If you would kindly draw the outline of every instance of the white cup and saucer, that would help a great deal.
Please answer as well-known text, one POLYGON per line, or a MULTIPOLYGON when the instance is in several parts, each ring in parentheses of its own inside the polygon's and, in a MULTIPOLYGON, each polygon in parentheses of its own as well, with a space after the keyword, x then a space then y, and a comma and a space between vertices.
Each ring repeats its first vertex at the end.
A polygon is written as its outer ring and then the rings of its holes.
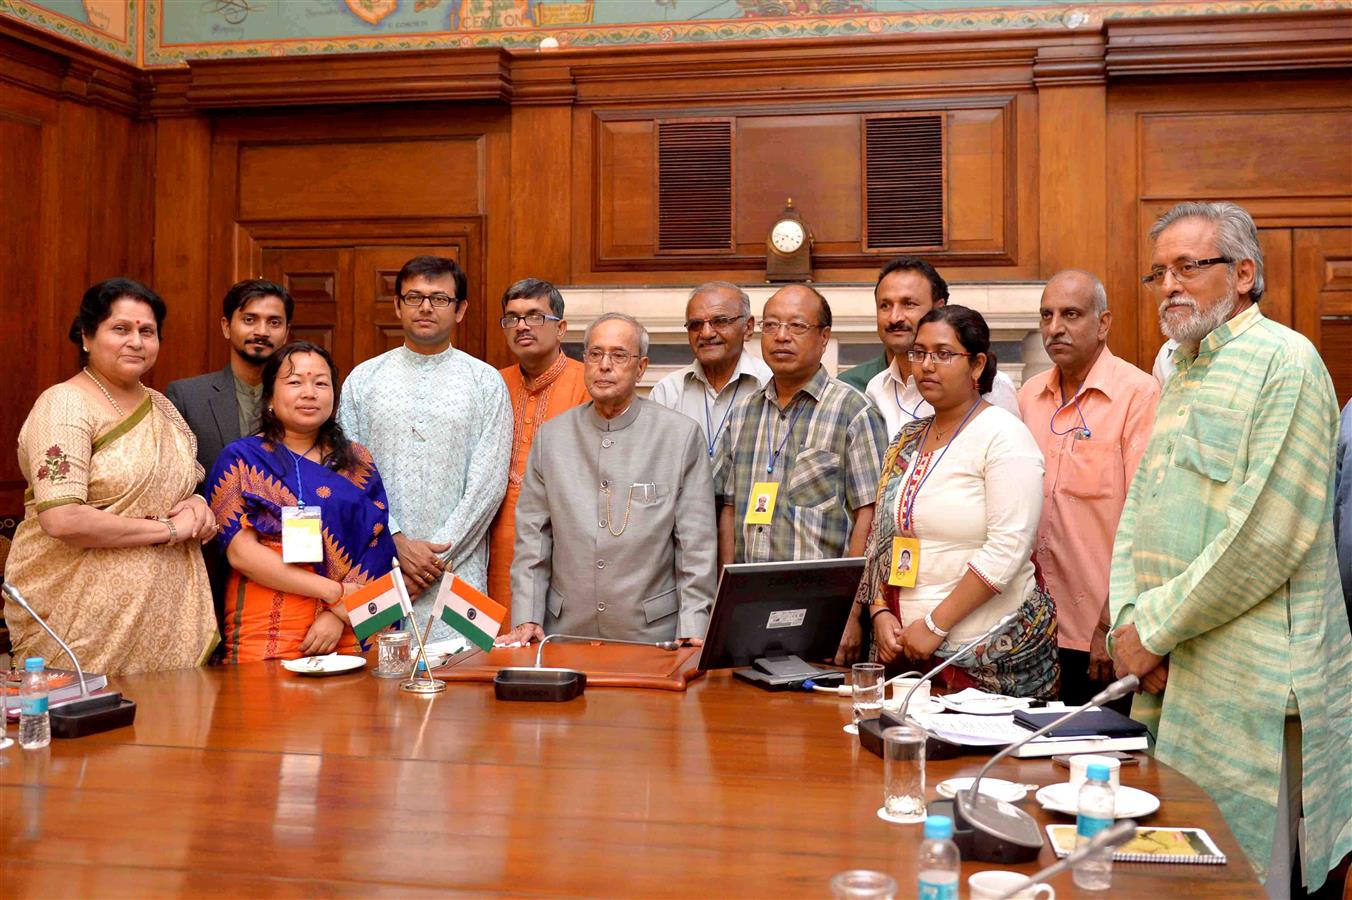
POLYGON ((997 900, 1010 894, 1015 900, 1055 900, 1055 889, 1046 884, 1031 884, 1022 890, 1018 889, 1029 881, 1029 876, 1017 872, 1007 871, 984 871, 972 874, 968 880, 970 895, 973 900, 997 900))

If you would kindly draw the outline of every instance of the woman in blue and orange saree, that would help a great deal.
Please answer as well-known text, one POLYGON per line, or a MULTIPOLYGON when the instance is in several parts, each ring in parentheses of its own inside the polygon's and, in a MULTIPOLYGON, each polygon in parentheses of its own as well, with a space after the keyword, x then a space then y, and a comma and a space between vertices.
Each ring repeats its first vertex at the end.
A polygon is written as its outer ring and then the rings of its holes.
POLYGON ((208 482, 208 498, 221 530, 218 541, 233 570, 227 582, 223 623, 224 662, 233 663, 358 651, 360 645, 348 623, 343 597, 391 569, 396 552, 390 533, 385 489, 366 448, 347 439, 337 421, 338 372, 327 351, 310 342, 294 342, 278 350, 264 369, 260 433, 229 444, 216 462, 208 482))

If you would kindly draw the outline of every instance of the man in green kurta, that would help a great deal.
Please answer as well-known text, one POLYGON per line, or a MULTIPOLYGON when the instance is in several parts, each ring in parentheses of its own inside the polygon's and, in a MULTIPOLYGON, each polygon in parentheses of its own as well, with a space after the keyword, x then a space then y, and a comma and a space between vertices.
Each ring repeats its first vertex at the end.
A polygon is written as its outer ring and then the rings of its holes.
POLYGON ((1154 224, 1152 270, 1143 279, 1156 292, 1163 332, 1181 343, 1174 357, 1179 369, 1165 386, 1149 445, 1132 483, 1115 541, 1110 593, 1114 623, 1111 645, 1119 676, 1131 672, 1144 680, 1132 714, 1149 725, 1156 738, 1155 756, 1200 783, 1216 802, 1272 896, 1286 895, 1295 848, 1296 816, 1303 815, 1304 884, 1313 891, 1352 847, 1352 640, 1338 585, 1332 530, 1332 480, 1339 412, 1329 374, 1315 349, 1305 337, 1264 317, 1257 304, 1263 293, 1263 267, 1256 229, 1249 213, 1231 203, 1189 203, 1176 206, 1154 224))

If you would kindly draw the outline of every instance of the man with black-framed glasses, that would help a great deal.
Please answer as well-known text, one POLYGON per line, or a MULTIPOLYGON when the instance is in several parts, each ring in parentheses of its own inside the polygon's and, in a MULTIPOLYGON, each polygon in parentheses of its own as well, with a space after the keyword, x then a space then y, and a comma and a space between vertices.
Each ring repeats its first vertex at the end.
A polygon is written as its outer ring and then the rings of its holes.
MULTIPOLYGON (((736 402, 715 454, 714 485, 719 507, 719 559, 722 564, 862 556, 872 521, 882 456, 887 444, 882 417, 859 391, 829 377, 821 362, 829 343, 832 319, 828 301, 811 286, 795 284, 782 287, 767 302, 760 325, 762 354, 773 373, 765 387, 736 402), (768 497, 765 511, 756 510, 761 496, 768 497)), ((836 662, 843 664, 858 652, 862 629, 853 617, 842 639, 836 662)))
POLYGON ((530 450, 542 423, 588 400, 582 364, 562 353, 562 341, 568 329, 563 296, 551 282, 528 277, 512 284, 503 295, 500 324, 510 352, 517 358, 517 364, 498 370, 507 386, 513 412, 513 441, 506 494, 491 527, 488 572, 488 594, 511 612, 511 567, 514 556, 515 511, 530 450))
MULTIPOLYGON (((342 388, 339 418, 348 435, 368 448, 384 481, 390 505, 389 523, 421 628, 429 618, 437 584, 445 571, 451 571, 483 592, 487 589, 488 530, 505 492, 513 429, 511 406, 503 379, 493 367, 454 348, 455 327, 464 319, 468 303, 466 275, 453 259, 423 255, 407 261, 396 277, 394 307, 404 333, 403 345, 356 366, 342 388)), ((433 640, 458 637, 440 619, 432 625, 433 640)))
POLYGON ((651 391, 649 400, 684 414, 699 423, 705 436, 708 452, 711 457, 735 401, 759 390, 771 376, 771 370, 746 346, 753 336, 755 322, 749 298, 741 288, 726 281, 711 281, 697 286, 690 294, 686 307, 686 331, 695 359, 691 364, 663 378, 651 391))

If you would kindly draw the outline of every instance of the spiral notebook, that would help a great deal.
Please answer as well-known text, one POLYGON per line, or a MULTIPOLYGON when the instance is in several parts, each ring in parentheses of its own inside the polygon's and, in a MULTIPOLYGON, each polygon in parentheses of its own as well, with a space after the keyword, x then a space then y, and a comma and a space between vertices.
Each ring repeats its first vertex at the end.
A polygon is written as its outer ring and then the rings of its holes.
MULTIPOLYGON (((1118 848, 1113 855, 1114 861, 1125 862, 1196 864, 1225 864, 1227 859, 1204 830, 1196 828, 1142 827, 1137 829, 1135 837, 1118 848)), ((1067 824, 1046 825, 1047 835, 1058 857, 1063 859, 1071 853, 1075 846, 1076 826, 1067 824)))

